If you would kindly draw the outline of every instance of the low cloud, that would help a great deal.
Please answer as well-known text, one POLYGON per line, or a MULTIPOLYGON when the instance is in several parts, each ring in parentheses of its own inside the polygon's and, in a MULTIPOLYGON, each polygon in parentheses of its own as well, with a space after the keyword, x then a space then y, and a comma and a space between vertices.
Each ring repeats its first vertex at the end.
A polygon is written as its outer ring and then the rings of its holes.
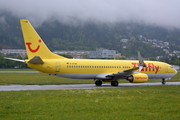
POLYGON ((179 23, 180 15, 180 0, 152 0, 146 1, 148 0, 37 0, 0 0, 0 10, 6 10, 12 12, 13 15, 30 20, 33 24, 39 25, 46 20, 56 19, 64 23, 72 23, 81 22, 83 23, 88 21, 105 23, 128 22, 133 22, 157 25, 164 27, 173 27, 180 28, 180 21, 179 23))

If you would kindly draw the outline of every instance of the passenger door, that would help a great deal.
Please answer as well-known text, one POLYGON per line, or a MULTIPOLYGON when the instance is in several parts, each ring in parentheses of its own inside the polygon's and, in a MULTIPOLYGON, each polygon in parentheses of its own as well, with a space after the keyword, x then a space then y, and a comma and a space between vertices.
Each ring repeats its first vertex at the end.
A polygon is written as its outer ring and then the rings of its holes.
POLYGON ((55 72, 60 72, 60 63, 58 62, 56 62, 55 68, 55 72))
POLYGON ((165 65, 165 73, 168 73, 168 65, 165 65))

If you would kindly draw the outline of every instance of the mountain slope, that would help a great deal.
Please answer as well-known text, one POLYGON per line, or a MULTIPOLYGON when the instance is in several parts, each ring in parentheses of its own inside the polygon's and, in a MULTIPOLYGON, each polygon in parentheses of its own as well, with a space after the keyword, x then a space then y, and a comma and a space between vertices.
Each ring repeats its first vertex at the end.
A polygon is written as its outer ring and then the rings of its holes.
MULTIPOLYGON (((91 22, 86 23, 82 25, 73 25, 63 24, 56 20, 52 21, 46 21, 40 26, 36 28, 37 31, 41 37, 46 43, 49 48, 53 51, 54 50, 94 50, 101 47, 103 48, 116 50, 126 56, 136 56, 136 51, 140 51, 146 57, 154 57, 158 55, 164 55, 163 49, 153 47, 152 44, 148 44, 144 43, 144 40, 151 39, 155 39, 170 42, 171 45, 175 44, 175 46, 180 45, 180 29, 172 29, 170 30, 163 28, 151 25, 147 25, 134 23, 127 23, 105 24, 99 24, 91 22), (124 43, 120 42, 121 39, 128 39, 129 41, 125 46, 127 47, 123 49, 124 43), (143 38, 139 37, 143 35, 143 38)), ((0 12, 0 49, 7 48, 25 48, 22 37, 19 22, 19 18, 14 16, 9 13, 5 12, 0 12)), ((176 47, 176 51, 179 50, 179 47, 176 47)), ((172 52, 175 47, 172 47, 172 52)))

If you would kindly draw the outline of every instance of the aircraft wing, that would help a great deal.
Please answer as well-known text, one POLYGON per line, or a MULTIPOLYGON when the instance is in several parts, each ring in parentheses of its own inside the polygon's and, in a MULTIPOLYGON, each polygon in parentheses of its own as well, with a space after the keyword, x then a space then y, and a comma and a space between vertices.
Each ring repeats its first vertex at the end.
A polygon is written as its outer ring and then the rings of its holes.
MULTIPOLYGON (((35 57, 29 60, 28 63, 39 64, 43 64, 44 63, 40 57, 39 56, 35 56, 35 57)), ((17 59, 13 58, 3 57, 6 59, 13 60, 13 61, 26 62, 25 60, 17 59)))
POLYGON ((3 58, 15 61, 24 62, 26 61, 24 60, 18 59, 5 57, 3 58))
POLYGON ((130 69, 115 73, 105 76, 107 77, 111 77, 116 79, 120 78, 124 78, 124 77, 132 75, 135 71, 139 69, 139 73, 141 71, 143 67, 147 67, 146 66, 142 57, 141 56, 140 52, 138 51, 139 66, 140 67, 135 67, 130 69))
POLYGON ((137 67, 123 71, 111 74, 106 76, 107 77, 114 77, 118 79, 118 78, 122 78, 126 76, 130 76, 132 74, 137 70, 140 68, 138 67, 137 67))
POLYGON ((123 77, 123 79, 129 76, 135 72, 135 71, 139 69, 139 67, 137 67, 135 68, 130 69, 123 71, 119 72, 110 74, 99 74, 95 77, 98 79, 112 79, 110 80, 115 79, 122 79, 123 77))

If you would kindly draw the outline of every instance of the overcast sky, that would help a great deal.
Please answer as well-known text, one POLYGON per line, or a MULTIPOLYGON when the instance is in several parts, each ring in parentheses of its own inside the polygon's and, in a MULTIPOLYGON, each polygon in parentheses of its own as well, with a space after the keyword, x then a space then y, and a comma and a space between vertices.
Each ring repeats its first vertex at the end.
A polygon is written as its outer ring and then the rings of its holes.
POLYGON ((131 22, 131 21, 140 23, 153 24, 166 27, 176 27, 180 28, 180 0, 0 0, 0 10, 7 10, 13 13, 13 15, 23 18, 28 19, 35 24, 41 24, 44 20, 53 19, 57 19, 61 22, 72 23, 79 21, 83 22, 90 21, 107 23, 124 22, 131 22))

